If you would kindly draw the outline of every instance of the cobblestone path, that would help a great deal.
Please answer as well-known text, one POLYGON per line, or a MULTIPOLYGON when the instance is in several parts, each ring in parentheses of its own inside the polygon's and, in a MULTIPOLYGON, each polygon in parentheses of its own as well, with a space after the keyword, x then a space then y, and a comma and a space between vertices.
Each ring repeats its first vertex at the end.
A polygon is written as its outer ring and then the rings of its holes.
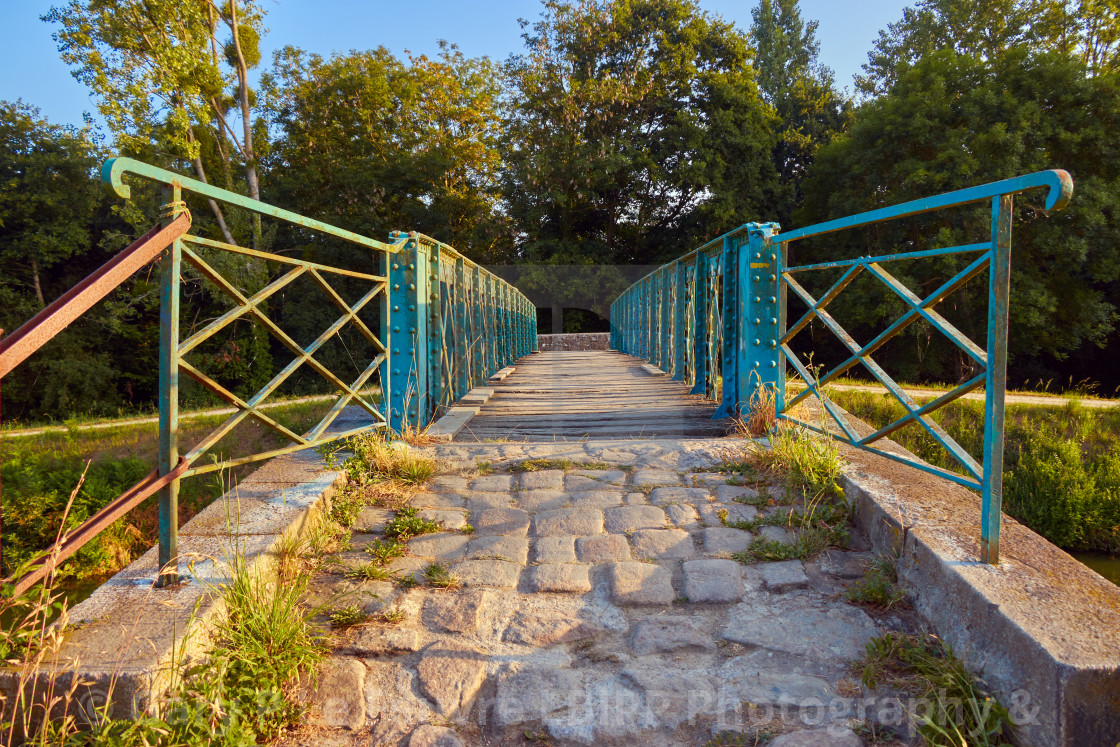
MULTIPOLYGON (((387 582, 354 582, 324 574, 313 585, 320 595, 348 591, 377 610, 386 605, 404 614, 396 625, 369 624, 342 631, 311 698, 308 725, 285 744, 346 745, 675 745, 760 744, 770 735, 773 747, 864 744, 849 727, 882 714, 851 669, 871 638, 889 629, 911 626, 907 619, 869 613, 844 601, 843 590, 871 558, 855 535, 848 550, 832 550, 815 560, 741 564, 729 556, 746 548, 755 535, 721 525, 721 510, 732 520, 751 520, 760 509, 735 500, 754 495, 754 488, 727 484, 728 475, 711 471, 724 440, 685 440, 528 444, 447 444, 424 449, 439 460, 441 472, 412 502, 428 518, 441 520, 447 531, 411 539, 409 556, 395 560, 391 568, 422 583, 407 591, 387 582), (458 577, 461 588, 443 591, 423 585, 422 570, 437 561, 458 577), (527 459, 565 459, 598 467, 511 472, 510 468, 527 459), (459 531, 469 521, 474 532, 459 531)), ((344 563, 369 560, 362 548, 377 539, 391 512, 366 508, 344 563)), ((759 532, 774 539, 788 539, 787 529, 770 525, 759 532)))

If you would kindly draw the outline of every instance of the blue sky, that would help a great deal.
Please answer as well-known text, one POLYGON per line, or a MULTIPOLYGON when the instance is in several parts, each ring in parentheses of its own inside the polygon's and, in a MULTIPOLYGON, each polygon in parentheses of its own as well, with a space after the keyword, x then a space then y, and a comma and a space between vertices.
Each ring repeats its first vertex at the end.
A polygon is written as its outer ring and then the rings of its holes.
MULTIPOLYGON (((381 44, 398 54, 407 49, 415 53, 434 53, 441 38, 458 44, 464 53, 502 59, 521 48, 519 18, 537 19, 540 7, 538 0, 421 0, 386 2, 382 0, 264 0, 268 33, 264 41, 266 62, 274 49, 290 44, 327 55, 334 51, 375 48, 381 44)), ((95 104, 59 58, 50 26, 38 19, 53 4, 63 4, 63 0, 0 0, 0 100, 21 99, 40 108, 51 121, 80 124, 83 111, 95 112, 95 104)), ((878 30, 899 19, 903 8, 913 3, 902 0, 860 0, 856 4, 833 0, 801 0, 802 17, 821 21, 818 31, 822 61, 836 71, 839 85, 851 87, 852 76, 860 70, 878 30)), ((756 0, 700 0, 701 6, 746 30, 756 0)))

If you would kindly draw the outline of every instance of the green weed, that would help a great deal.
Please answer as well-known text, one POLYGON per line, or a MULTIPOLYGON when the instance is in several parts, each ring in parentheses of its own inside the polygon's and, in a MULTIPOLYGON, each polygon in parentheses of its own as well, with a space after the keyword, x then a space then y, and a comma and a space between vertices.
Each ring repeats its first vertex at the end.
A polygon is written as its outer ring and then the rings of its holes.
POLYGON ((74 735, 68 745, 115 745, 133 747, 152 744, 171 745, 217 744, 245 747, 275 740, 301 717, 301 708, 288 699, 306 677, 312 677, 325 654, 325 643, 310 621, 320 610, 303 608, 298 604, 306 589, 309 576, 281 582, 251 570, 239 554, 232 562, 232 577, 222 592, 226 610, 216 627, 216 645, 202 663, 181 668, 166 699, 170 706, 161 717, 143 716, 135 720, 96 719, 92 730, 74 735))
POLYGON ((888 609, 903 602, 906 596, 906 592, 897 585, 897 572, 894 560, 887 556, 881 555, 867 567, 863 578, 854 583, 846 590, 845 595, 848 600, 858 604, 862 604, 877 608, 888 609))
POLYGON ((384 566, 394 559, 402 556, 407 553, 407 546, 402 542, 392 539, 384 541, 379 539, 366 547, 365 551, 373 560, 378 566, 384 566))
POLYGON ((384 533, 386 537, 404 542, 413 537, 428 533, 439 532, 442 527, 442 522, 425 519, 418 516, 418 508, 405 507, 396 511, 394 516, 385 526, 384 533))
POLYGON ((986 691, 983 682, 969 672, 947 644, 932 635, 908 635, 888 633, 869 642, 861 667, 861 678, 864 685, 873 690, 880 684, 928 701, 930 707, 921 709, 914 725, 922 737, 930 744, 958 747, 1001 747, 1011 744, 1014 726, 1008 710, 986 691))
POLYGON ((410 573, 396 578, 396 585, 399 589, 406 590, 412 589, 419 585, 419 582, 413 574, 410 573))
POLYGON ((355 605, 348 605, 331 612, 329 617, 332 627, 339 628, 347 628, 363 624, 371 621, 375 617, 355 605))
POLYGON ((459 583, 458 578, 449 571, 446 566, 438 563, 432 563, 427 566, 423 573, 425 579, 430 586, 443 589, 453 589, 458 587, 459 583))
POLYGON ((435 461, 403 445, 389 441, 384 433, 379 432, 351 437, 345 447, 353 453, 345 462, 344 467, 350 484, 360 486, 373 482, 395 480, 408 485, 420 485, 435 474, 436 466, 435 461))
POLYGON ((370 562, 348 568, 344 573, 345 577, 353 580, 374 581, 389 581, 393 580, 395 576, 395 572, 390 571, 375 562, 370 562))
POLYGON ((510 467, 510 471, 516 473, 554 469, 567 470, 577 469, 598 470, 605 470, 614 469, 614 466, 603 462, 587 461, 575 461, 567 459, 531 459, 516 464, 510 467))

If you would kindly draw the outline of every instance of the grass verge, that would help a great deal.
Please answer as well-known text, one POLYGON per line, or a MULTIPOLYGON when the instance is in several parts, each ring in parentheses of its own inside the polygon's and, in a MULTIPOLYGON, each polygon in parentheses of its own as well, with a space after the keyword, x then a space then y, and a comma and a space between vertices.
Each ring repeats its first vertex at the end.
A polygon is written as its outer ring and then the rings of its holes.
MULTIPOLYGON (((64 527, 71 530, 144 477, 157 464, 158 444, 155 425, 147 424, 92 430, 73 429, 27 437, 5 436, 1 442, 0 478, 4 492, 2 575, 10 578, 15 568, 45 550, 55 539, 55 530, 60 526, 71 489, 85 472, 83 484, 66 515, 64 527)), ((57 590, 67 595, 76 588, 93 588, 155 544, 158 536, 157 498, 153 496, 101 533, 59 568, 57 590)), ((260 466, 259 462, 181 481, 179 500, 179 518, 182 525, 229 487, 260 466)), ((213 453, 225 456, 258 453, 283 446, 287 441, 255 422, 245 422, 219 442, 213 453)), ((328 402, 299 403, 270 410, 270 416, 295 432, 304 432, 320 420, 332 404, 328 402)), ((181 424, 179 445, 183 450, 205 437, 229 416, 197 417, 181 424)))
POLYGON ((882 685, 919 699, 910 714, 914 726, 928 744, 950 747, 1004 747, 1012 744, 1014 724, 1007 709, 988 693, 982 681, 969 672, 947 644, 932 635, 910 635, 888 633, 869 642, 860 669, 860 677, 864 685, 873 689, 882 685))
MULTIPOLYGON (((1120 555, 1120 409, 1088 409, 1072 401, 1062 408, 1015 404, 1007 405, 1003 510, 1060 547, 1074 551, 1101 551, 1120 555)), ((934 419, 972 455, 983 453, 984 402, 957 400, 934 414, 934 419)), ((835 390, 833 400, 860 419, 878 427, 905 415, 900 404, 886 394, 835 390)), ((914 424, 894 432, 890 438, 928 463, 959 472, 959 467, 925 430, 914 424)))

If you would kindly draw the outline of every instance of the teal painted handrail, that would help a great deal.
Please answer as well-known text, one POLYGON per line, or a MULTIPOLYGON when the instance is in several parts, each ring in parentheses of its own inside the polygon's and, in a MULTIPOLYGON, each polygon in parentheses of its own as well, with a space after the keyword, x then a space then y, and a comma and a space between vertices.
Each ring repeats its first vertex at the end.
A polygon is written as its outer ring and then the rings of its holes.
MULTIPOLYGON (((133 159, 115 157, 103 163, 102 186, 113 196, 130 199, 129 175, 162 185, 161 224, 92 276, 18 331, 0 363, 5 373, 47 338, 155 257, 160 257, 159 469, 69 535, 81 539, 67 542, 62 552, 70 554, 143 499, 159 490, 159 587, 178 583, 177 514, 180 479, 316 446, 353 435, 383 429, 398 433, 410 428, 423 429, 468 390, 536 348, 536 309, 521 292, 450 247, 422 234, 393 232, 387 243, 133 159), (336 267, 192 235, 185 197, 189 193, 372 250, 371 268, 336 267), (292 359, 260 391, 243 400, 186 359, 199 345, 240 319, 256 322, 292 353, 292 359), (268 316, 264 301, 301 277, 312 281, 341 314, 314 342, 301 346, 268 316), (340 395, 328 413, 306 433, 295 433, 265 413, 261 405, 304 365, 324 377, 340 395), (179 382, 181 373, 238 410, 184 454, 179 455, 179 382), (230 310, 181 340, 180 300, 184 263, 235 302, 230 310), (374 352, 354 381, 345 381, 316 359, 315 354, 346 326, 353 326, 370 344, 374 352), (290 442, 284 447, 220 462, 204 459, 229 432, 250 417, 290 442), (284 269, 264 287, 249 296, 223 275, 200 249, 257 257, 284 269), (330 429, 348 404, 364 408, 372 423, 340 432, 330 429), (330 282, 340 277, 365 285, 360 299, 348 304, 330 282), (371 330, 358 314, 376 308, 379 327, 371 330), (366 394, 380 388, 382 402, 376 406, 366 394)), ((18 581, 21 590, 41 576, 31 574, 18 581)))
POLYGON ((981 560, 998 564, 1003 462, 1012 204, 1013 195, 1032 189, 1047 188, 1046 211, 1064 209, 1073 194, 1073 180, 1064 170, 1049 170, 929 197, 783 232, 776 223, 749 223, 728 232, 651 273, 621 294, 611 307, 612 348, 650 360, 693 385, 692 391, 720 400, 715 418, 736 414, 760 386, 775 392, 777 417, 810 428, 851 445, 909 465, 981 492, 981 560), (794 266, 788 264, 789 243, 807 238, 990 200, 992 209, 988 241, 959 246, 794 266), (983 372, 921 407, 872 359, 872 354, 909 325, 921 319, 960 348, 983 372), (862 272, 881 282, 906 304, 909 309, 865 346, 859 346, 826 308, 862 272), (907 411, 903 417, 862 438, 822 387, 858 364, 867 369, 907 411), (988 332, 983 348, 967 337, 934 309, 939 302, 986 269, 989 273, 988 332), (978 462, 928 415, 982 385, 986 391, 984 453, 978 462), (977 254, 967 267, 924 298, 916 295, 882 266, 889 262, 932 258, 952 254, 977 254), (919 423, 960 466, 964 475, 874 447, 873 443, 910 423, 919 423), (815 320, 833 333, 851 354, 819 379, 790 347, 790 340, 815 320), (795 279, 796 273, 845 268, 843 275, 817 299, 795 279), (796 420, 791 408, 812 395, 831 419, 831 428, 796 420), (809 308, 794 324, 788 325, 786 298, 791 291, 809 308), (805 382, 807 388, 787 401, 785 382, 787 366, 805 382), (670 316, 661 313, 671 303, 678 312, 670 316), (692 312, 682 316, 682 305, 692 312))

